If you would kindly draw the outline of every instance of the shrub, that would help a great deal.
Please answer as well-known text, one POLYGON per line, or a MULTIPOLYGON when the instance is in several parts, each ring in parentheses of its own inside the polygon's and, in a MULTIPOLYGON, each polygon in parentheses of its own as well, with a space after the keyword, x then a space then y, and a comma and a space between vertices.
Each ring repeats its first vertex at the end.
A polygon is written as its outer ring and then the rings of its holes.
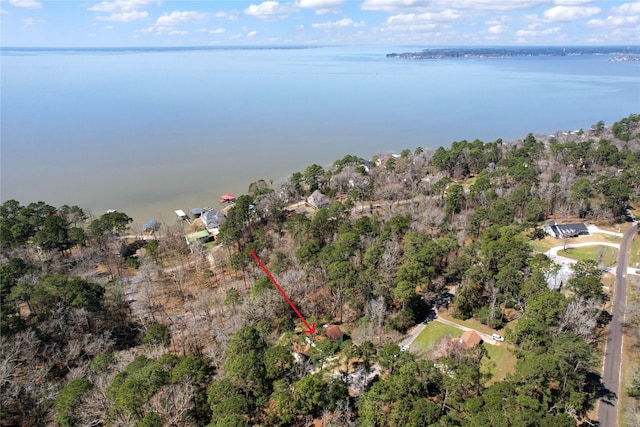
POLYGON ((171 333, 169 328, 165 325, 158 323, 152 323, 148 328, 146 333, 142 340, 145 345, 161 345, 167 347, 170 343, 171 337, 171 333))
POLYGON ((73 416, 73 412, 77 405, 79 404, 81 396, 93 386, 88 380, 81 378, 78 379, 73 380, 57 394, 55 407, 56 411, 55 420, 60 426, 65 427, 70 426, 74 424, 73 416))

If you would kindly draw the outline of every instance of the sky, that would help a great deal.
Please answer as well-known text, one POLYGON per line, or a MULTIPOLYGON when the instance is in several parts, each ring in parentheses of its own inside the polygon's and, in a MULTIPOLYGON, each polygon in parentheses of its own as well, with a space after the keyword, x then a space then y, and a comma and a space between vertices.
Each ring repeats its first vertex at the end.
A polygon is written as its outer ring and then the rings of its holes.
POLYGON ((640 45, 640 1, 542 0, 307 0, 285 1, 221 1, 107 0, 103 1, 47 0, 0 0, 0 44, 4 46, 31 47, 218 46, 240 45, 263 46, 301 45, 324 46, 328 45, 413 46, 540 45, 640 45))

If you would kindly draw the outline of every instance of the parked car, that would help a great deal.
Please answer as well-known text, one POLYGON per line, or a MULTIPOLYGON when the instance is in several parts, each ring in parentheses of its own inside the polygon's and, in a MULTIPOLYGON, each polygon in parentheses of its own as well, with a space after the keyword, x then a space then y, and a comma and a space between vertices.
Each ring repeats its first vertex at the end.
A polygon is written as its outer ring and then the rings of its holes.
POLYGON ((492 334, 492 338, 496 341, 501 342, 503 342, 505 338, 498 334, 492 334))

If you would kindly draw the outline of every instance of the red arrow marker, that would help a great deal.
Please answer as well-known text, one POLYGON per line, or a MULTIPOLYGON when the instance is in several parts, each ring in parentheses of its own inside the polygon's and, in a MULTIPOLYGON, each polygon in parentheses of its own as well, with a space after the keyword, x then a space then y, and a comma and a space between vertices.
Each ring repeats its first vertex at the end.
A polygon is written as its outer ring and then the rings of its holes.
POLYGON ((257 256, 251 249, 250 253, 265 273, 285 299, 291 307, 307 328, 307 329, 302 332, 309 334, 314 334, 315 330, 315 323, 309 324, 292 302, 283 290, 279 285, 271 274, 257 256))

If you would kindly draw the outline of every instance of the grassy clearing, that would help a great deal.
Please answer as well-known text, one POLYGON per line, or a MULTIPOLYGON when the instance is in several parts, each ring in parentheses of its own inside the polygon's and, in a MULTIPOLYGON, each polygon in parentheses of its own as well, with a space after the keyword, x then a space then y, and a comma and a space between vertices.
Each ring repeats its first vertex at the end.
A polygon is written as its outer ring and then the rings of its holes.
POLYGON ((575 248, 570 248, 558 251, 558 255, 561 256, 573 259, 585 261, 590 260, 598 261, 602 256, 602 265, 611 266, 615 265, 617 258, 618 250, 615 248, 599 245, 591 246, 575 248))
POLYGON ((636 235, 632 241, 630 259, 630 265, 631 267, 640 268, 640 238, 636 235))
MULTIPOLYGON (((507 374, 515 372, 516 359, 511 350, 505 343, 498 345, 492 345, 484 343, 484 346, 487 351, 487 356, 483 359, 482 364, 484 371, 490 373, 491 377, 487 384, 488 385, 504 380, 507 374)), ((412 344, 411 347, 416 353, 427 352, 435 347, 439 340, 444 337, 458 338, 462 335, 463 331, 457 328, 438 322, 430 322, 412 344)), ((467 320, 466 326, 471 326, 467 320)))
MULTIPOLYGON (((636 400, 627 395, 627 389, 630 383, 632 376, 640 361, 640 357, 638 357, 637 348, 638 343, 636 342, 635 335, 626 328, 623 344, 624 346, 622 358, 621 375, 621 382, 622 394, 619 407, 620 407, 619 418, 621 427, 631 427, 625 418, 625 413, 624 409, 633 406, 636 400)), ((627 284, 627 299, 628 307, 640 299, 640 279, 634 277, 629 274, 627 284)))
POLYGON ((491 371, 491 378, 486 385, 489 385, 504 380, 507 374, 512 374, 515 372, 516 358, 512 351, 507 347, 503 344, 498 346, 486 344, 484 346, 488 353, 482 361, 483 367, 491 371))
POLYGON ((426 325, 423 331, 418 336, 412 344, 411 347, 417 350, 427 351, 431 350, 442 337, 449 336, 452 338, 457 338, 462 335, 463 331, 457 328, 435 321, 433 321, 426 325))
POLYGON ((221 243, 219 242, 221 241, 215 240, 214 241, 208 242, 203 245, 204 250, 207 251, 211 250, 211 249, 221 243))
POLYGON ((465 320, 458 319, 453 317, 448 313, 442 310, 438 314, 438 316, 462 326, 490 335, 494 333, 500 333, 500 331, 495 330, 484 324, 483 324, 476 319, 472 318, 465 320))
POLYGON ((561 241, 550 236, 546 236, 546 237, 540 240, 533 240, 530 242, 532 246, 534 251, 541 253, 546 252, 553 247, 557 246, 562 245, 561 241))

